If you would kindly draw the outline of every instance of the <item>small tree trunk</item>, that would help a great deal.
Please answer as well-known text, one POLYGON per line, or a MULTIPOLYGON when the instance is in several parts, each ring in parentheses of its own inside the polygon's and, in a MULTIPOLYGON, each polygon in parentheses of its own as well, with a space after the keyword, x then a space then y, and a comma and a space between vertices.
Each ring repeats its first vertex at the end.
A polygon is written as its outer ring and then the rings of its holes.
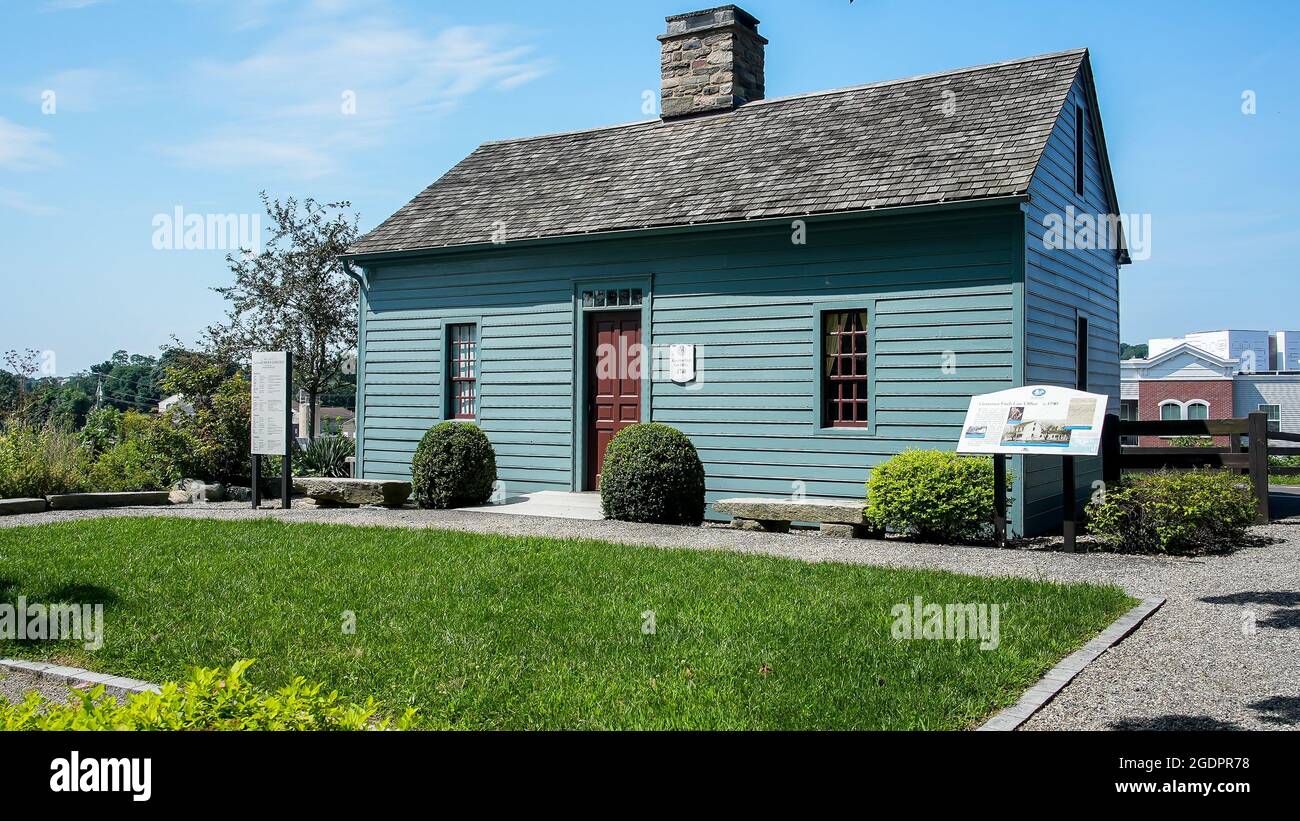
POLYGON ((316 426, 317 420, 317 413, 319 397, 319 391, 314 388, 308 390, 308 439, 314 441, 317 434, 316 426))

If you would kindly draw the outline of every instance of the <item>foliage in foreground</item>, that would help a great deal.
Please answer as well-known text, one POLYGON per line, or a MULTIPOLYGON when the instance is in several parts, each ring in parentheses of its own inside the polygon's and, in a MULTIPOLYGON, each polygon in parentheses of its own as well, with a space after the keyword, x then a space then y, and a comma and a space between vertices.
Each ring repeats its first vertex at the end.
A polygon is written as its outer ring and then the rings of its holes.
MULTIPOLYGON (((906 535, 927 542, 950 543, 987 541, 992 537, 994 510, 994 470, 990 458, 959 456, 953 453, 933 450, 908 450, 894 456, 873 469, 867 485, 866 519, 875 527, 906 535)), ((1012 476, 1008 475, 1008 490, 1012 476)))
POLYGON ((8 424, 0 428, 0 498, 33 497, 80 491, 86 486, 90 463, 75 434, 54 424, 38 426, 11 418, 8 424))
POLYGON ((660 423, 641 423, 627 426, 616 434, 607 446, 600 479, 600 489, 603 512, 607 518, 624 521, 692 525, 699 525, 703 520, 705 504, 705 473, 697 451, 686 435, 674 428, 660 423))
POLYGON ((412 494, 419 507, 441 509, 479 505, 490 499, 497 477, 495 453, 485 433, 477 425, 466 422, 444 421, 428 430, 417 447, 412 466, 412 494))
POLYGON ((1128 476, 1119 488, 1107 490, 1103 497, 1093 500, 1088 507, 1089 527, 1118 552, 1188 554, 1230 550, 1240 545, 1257 513, 1257 504, 1247 479, 1229 470, 1164 471, 1128 476))
POLYGON ((123 702, 105 696, 102 684, 88 691, 73 691, 73 699, 68 702, 52 701, 33 691, 22 702, 11 704, 0 702, 0 730, 308 730, 409 729, 416 711, 410 708, 396 721, 377 717, 378 705, 371 697, 361 704, 345 702, 335 690, 322 695, 323 684, 309 684, 300 676, 273 693, 253 687, 243 676, 254 661, 246 658, 232 664, 228 671, 217 668, 195 668, 185 683, 167 682, 156 692, 132 694, 123 702))

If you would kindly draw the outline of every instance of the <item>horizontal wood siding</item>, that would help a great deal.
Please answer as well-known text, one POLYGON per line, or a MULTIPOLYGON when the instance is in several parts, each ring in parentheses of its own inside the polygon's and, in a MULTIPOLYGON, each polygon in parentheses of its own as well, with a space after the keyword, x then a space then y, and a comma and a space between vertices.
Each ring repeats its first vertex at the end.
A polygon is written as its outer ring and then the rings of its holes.
MULTIPOLYGON (((1065 215, 1067 206, 1074 206, 1076 213, 1101 214, 1110 210, 1087 88, 1082 74, 1076 80, 1051 135, 1043 157, 1032 180, 1026 213, 1025 298, 1025 383, 1076 387, 1076 319, 1081 313, 1089 319, 1088 390, 1110 396, 1109 411, 1118 414, 1120 393, 1118 274, 1118 256, 1114 250, 1045 249, 1044 244, 1044 221, 1048 214, 1065 215), (1085 110, 1085 182, 1083 196, 1076 195, 1074 179, 1075 104, 1085 110)), ((1047 457, 1023 457, 1019 470, 1024 474, 1017 487, 1026 535, 1034 535, 1061 526, 1060 459, 1047 457)), ((1080 459, 1077 485, 1081 500, 1092 494, 1092 482, 1101 478, 1100 459, 1080 459)))
POLYGON ((371 282, 363 345, 365 372, 362 470, 367 477, 404 477, 422 432, 442 416, 441 372, 443 324, 454 317, 480 316, 480 421, 497 450, 500 472, 511 493, 575 487, 574 418, 574 282, 618 284, 618 277, 638 277, 650 282, 650 344, 688 343, 697 346, 697 389, 657 380, 650 388, 650 417, 685 431, 705 462, 709 502, 725 496, 764 495, 862 498, 871 467, 905 448, 954 448, 970 396, 1015 385, 1018 268, 1023 215, 1013 206, 900 218, 871 217, 807 223, 807 244, 794 245, 789 224, 515 248, 428 257, 418 262, 366 266, 371 282), (871 309, 874 328, 872 429, 820 431, 814 405, 818 336, 813 307, 839 302, 871 309), (945 352, 953 352, 954 373, 944 373, 945 352))

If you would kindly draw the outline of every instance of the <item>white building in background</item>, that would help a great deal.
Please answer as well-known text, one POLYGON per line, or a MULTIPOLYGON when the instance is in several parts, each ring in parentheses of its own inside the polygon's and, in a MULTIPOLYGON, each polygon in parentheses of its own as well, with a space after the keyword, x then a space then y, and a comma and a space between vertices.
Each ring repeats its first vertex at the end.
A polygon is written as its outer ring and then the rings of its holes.
POLYGON ((1300 370, 1300 332, 1294 331, 1278 331, 1274 336, 1274 344, 1275 356, 1274 369, 1279 371, 1300 370))
POLYGON ((1272 428, 1291 433, 1300 433, 1300 331, 1224 330, 1189 333, 1182 337, 1149 340, 1148 358, 1124 360, 1121 364, 1121 419, 1139 420, 1243 417, 1253 412, 1267 413, 1272 428))
POLYGON ((183 401, 183 397, 179 394, 174 394, 161 400, 158 404, 157 409, 160 414, 165 414, 174 408, 178 408, 187 414, 193 416, 195 412, 192 404, 183 401))
POLYGON ((1238 373, 1253 373, 1292 370, 1300 370, 1300 331, 1279 331, 1231 329, 1225 330, 1193 332, 1180 337, 1150 339, 1147 359, 1153 359, 1185 342, 1222 359, 1238 360, 1238 373))

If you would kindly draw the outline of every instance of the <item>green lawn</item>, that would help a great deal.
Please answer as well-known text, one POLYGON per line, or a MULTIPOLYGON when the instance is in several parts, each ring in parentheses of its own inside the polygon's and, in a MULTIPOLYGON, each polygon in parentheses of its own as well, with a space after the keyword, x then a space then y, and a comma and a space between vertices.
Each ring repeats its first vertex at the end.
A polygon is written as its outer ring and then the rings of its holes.
POLYGON ((969 727, 1016 698, 1058 660, 1084 643, 1135 603, 1117 588, 795 561, 742 554, 622 546, 593 541, 486 536, 446 531, 164 518, 108 518, 34 527, 0 528, 0 600, 107 602, 105 645, 93 654, 74 642, 0 642, 0 655, 67 663, 156 682, 181 676, 190 665, 224 666, 241 657, 257 658, 250 679, 273 687, 301 673, 358 700, 373 694, 390 709, 418 706, 423 726, 469 728, 771 728, 954 729, 969 727), (920 595, 926 603, 997 603, 1002 605, 999 649, 982 652, 974 640, 893 640, 891 607, 920 595), (343 632, 344 610, 356 612, 356 634, 343 632), (655 611, 655 633, 643 634, 643 611, 655 611))

